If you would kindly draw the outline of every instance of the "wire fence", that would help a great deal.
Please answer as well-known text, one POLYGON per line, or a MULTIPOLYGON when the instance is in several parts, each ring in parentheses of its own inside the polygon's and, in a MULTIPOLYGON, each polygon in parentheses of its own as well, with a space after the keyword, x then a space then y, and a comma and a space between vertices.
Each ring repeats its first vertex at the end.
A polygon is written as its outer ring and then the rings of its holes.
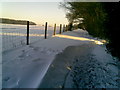
MULTIPOLYGON (((1 31, 0 35, 2 35, 2 52, 3 52, 16 48, 23 46, 27 44, 27 33, 28 27, 25 25, 21 25, 5 24, 0 25, 2 26, 2 33, 1 31)), ((29 44, 34 43, 41 40, 45 39, 45 25, 41 26, 35 25, 29 25, 29 44)), ((54 26, 52 26, 47 25, 46 28, 47 26, 47 31, 46 35, 48 39, 49 38, 54 34, 54 35, 62 32, 66 31, 65 25, 62 26, 62 24, 58 26, 52 25, 54 26)))

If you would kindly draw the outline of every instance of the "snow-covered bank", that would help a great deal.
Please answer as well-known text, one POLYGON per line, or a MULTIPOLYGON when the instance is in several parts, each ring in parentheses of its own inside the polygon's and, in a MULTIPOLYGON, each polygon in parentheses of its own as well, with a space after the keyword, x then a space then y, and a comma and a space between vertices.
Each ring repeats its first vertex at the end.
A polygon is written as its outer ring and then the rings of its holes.
MULTIPOLYGON (((68 64, 70 63, 69 59, 73 60, 74 55, 76 56, 80 56, 81 54, 78 52, 84 53, 82 54, 88 55, 86 54, 89 50, 89 48, 85 50, 84 49, 86 48, 81 47, 82 49, 82 50, 78 48, 72 49, 71 50, 70 48, 71 52, 65 54, 65 56, 63 56, 61 54, 64 50, 66 48, 69 46, 82 46, 90 45, 99 44, 100 40, 98 41, 92 37, 88 35, 89 34, 85 31, 81 30, 74 30, 76 31, 62 33, 64 34, 63 35, 57 35, 47 39, 41 40, 35 43, 33 43, 28 46, 23 47, 16 49, 15 50, 3 53, 3 60, 2 64, 3 74, 2 80, 3 84, 3 88, 35 88, 39 87, 40 84, 42 79, 44 80, 43 78, 47 71, 52 62, 54 63, 53 60, 56 61, 56 57, 60 55, 62 56, 60 58, 63 58, 68 57, 68 59, 66 59, 68 63, 62 62, 62 60, 59 62, 62 63, 57 66, 57 70, 61 68, 58 67, 61 66, 65 64, 67 65, 67 69, 69 70, 71 69, 68 64), (75 54, 73 54, 73 52, 71 51, 74 51, 75 54), (64 35, 64 38, 63 36, 64 35)), ((57 75, 54 73, 53 73, 56 77, 62 75, 62 74, 57 75)), ((95 54, 97 50, 98 51, 96 48, 95 54)), ((99 53, 100 55, 101 55, 101 53, 99 53)), ((52 74, 51 77, 53 77, 52 74)), ((92 47, 91 45, 90 48, 92 47)), ((63 71, 64 73, 64 68, 63 71)), ((67 49, 69 50, 69 48, 67 49)), ((64 75, 66 75, 65 73, 64 75)), ((57 79, 59 78, 55 78, 57 79)), ((71 62, 72 64, 72 61, 71 62)))
POLYGON ((105 47, 101 46, 99 46, 93 43, 88 43, 90 44, 85 44, 78 46, 70 46, 66 48, 63 52, 57 55, 53 62, 50 66, 45 76, 44 77, 40 86, 40 88, 119 88, 119 76, 118 71, 119 73, 118 64, 119 61, 115 59, 113 59, 113 57, 105 52, 105 47))

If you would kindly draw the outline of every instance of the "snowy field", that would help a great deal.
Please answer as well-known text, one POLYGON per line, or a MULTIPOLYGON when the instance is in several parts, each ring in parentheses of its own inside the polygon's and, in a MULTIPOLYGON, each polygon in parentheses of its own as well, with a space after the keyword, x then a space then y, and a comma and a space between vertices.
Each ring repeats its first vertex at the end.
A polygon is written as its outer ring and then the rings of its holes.
MULTIPOLYGON (((9 50, 20 47, 21 46, 26 45, 26 38, 27 26, 25 25, 19 25, 5 24, 0 25, 2 26, 0 29, 2 29, 2 32, 0 32, 0 35, 2 35, 2 43, 3 45, 2 50, 3 52, 9 50)), ((39 40, 43 40, 44 38, 44 32, 45 32, 44 30, 44 26, 32 25, 30 25, 30 36, 29 34, 30 38, 30 43, 33 43, 39 40)), ((53 34, 53 27, 48 26, 48 30, 47 33, 48 37, 51 37, 53 34)), ((59 33, 59 27, 57 27, 56 32, 57 33, 59 33)))
MULTIPOLYGON (((62 33, 62 35, 57 34, 57 35, 49 37, 48 39, 42 39, 30 44, 30 45, 17 48, 7 52, 4 52, 3 54, 2 71, 3 69, 2 86, 4 88, 36 88, 40 87, 47 88, 55 88, 70 87, 74 86, 75 88, 82 87, 90 87, 86 84, 88 84, 89 80, 85 81, 87 79, 91 79, 90 76, 92 76, 92 74, 97 73, 97 67, 94 69, 93 66, 97 66, 101 68, 99 72, 96 76, 97 80, 102 80, 100 76, 104 77, 106 81, 107 80, 111 77, 111 81, 109 80, 107 84, 97 84, 97 85, 93 83, 96 79, 92 80, 90 85, 94 85, 96 87, 100 88, 105 87, 109 88, 113 87, 116 88, 118 87, 117 83, 118 77, 118 70, 119 70, 116 63, 118 62, 117 59, 113 58, 110 54, 106 53, 106 49, 104 45, 103 44, 103 40, 91 37, 86 31, 80 30, 75 30, 71 32, 66 32, 62 33), (90 77, 85 79, 83 78, 82 79, 83 82, 81 87, 79 82, 79 80, 77 80, 79 76, 84 77, 90 77), (79 72, 83 72, 75 74, 71 71, 74 71, 76 66, 79 68, 76 72, 78 72, 78 70, 84 70, 79 72), (70 77, 75 75, 77 76, 73 78, 77 81, 74 84, 71 80, 72 77, 70 77), (74 62, 80 62, 77 64, 78 63, 71 64, 74 62), (94 70, 95 71, 91 71, 93 68, 94 70), (104 70, 103 73, 101 70, 104 70), (84 60, 86 60, 85 64, 84 60)), ((99 82, 102 83, 102 81, 99 82)))

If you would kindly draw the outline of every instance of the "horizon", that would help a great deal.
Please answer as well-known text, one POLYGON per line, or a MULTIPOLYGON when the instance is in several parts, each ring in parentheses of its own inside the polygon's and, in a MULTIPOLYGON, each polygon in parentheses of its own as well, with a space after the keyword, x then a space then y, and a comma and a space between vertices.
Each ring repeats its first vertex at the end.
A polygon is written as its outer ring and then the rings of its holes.
POLYGON ((65 10, 61 8, 60 8, 59 4, 61 3, 59 2, 2 2, 1 6, 2 8, 2 15, 1 15, 2 17, 0 18, 5 18, 19 20, 26 20, 31 21, 37 24, 38 25, 44 25, 46 21, 47 22, 48 22, 49 25, 54 25, 56 23, 57 25, 64 24, 68 24, 67 18, 65 16, 65 10))

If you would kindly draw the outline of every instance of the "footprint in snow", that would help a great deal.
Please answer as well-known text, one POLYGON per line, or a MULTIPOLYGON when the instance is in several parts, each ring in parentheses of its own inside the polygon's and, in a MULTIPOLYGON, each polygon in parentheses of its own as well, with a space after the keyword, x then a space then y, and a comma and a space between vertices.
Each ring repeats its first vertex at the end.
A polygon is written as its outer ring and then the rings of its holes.
POLYGON ((10 79, 10 77, 7 77, 2 80, 6 81, 9 81, 10 79))
POLYGON ((37 62, 41 60, 41 58, 36 59, 32 60, 33 62, 37 62))
POLYGON ((40 48, 38 47, 34 47, 33 50, 35 51, 39 51, 40 48))

